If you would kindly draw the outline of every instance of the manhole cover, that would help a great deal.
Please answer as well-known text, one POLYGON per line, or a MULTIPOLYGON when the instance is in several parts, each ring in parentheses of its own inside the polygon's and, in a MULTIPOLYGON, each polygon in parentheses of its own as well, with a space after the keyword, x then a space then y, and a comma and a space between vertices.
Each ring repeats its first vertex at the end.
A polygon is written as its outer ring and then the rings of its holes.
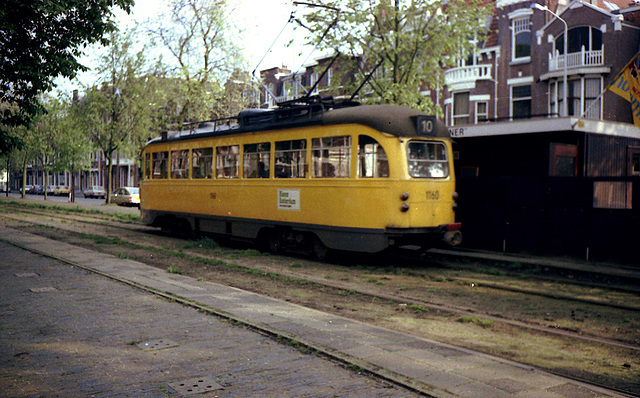
POLYGON ((176 393, 184 395, 202 394, 207 392, 217 390, 225 388, 217 383, 213 377, 202 377, 187 380, 179 382, 169 383, 169 387, 176 391, 176 393))
POLYGON ((31 277, 35 277, 40 276, 36 273, 31 272, 29 273, 18 273, 14 274, 15 276, 20 278, 31 277))
POLYGON ((54 292, 58 290, 54 287, 39 287, 35 288, 30 288, 29 290, 32 292, 37 293, 54 292))
POLYGON ((153 350, 158 350, 178 346, 179 344, 171 340, 167 339, 160 339, 156 340, 152 340, 145 342, 143 342, 136 345, 144 351, 153 350))

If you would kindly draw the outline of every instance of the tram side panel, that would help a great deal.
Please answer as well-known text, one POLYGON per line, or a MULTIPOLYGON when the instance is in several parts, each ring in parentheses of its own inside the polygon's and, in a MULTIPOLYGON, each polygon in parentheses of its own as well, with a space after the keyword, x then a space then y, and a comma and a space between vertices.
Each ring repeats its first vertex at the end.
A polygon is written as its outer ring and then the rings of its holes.
MULTIPOLYGON (((366 128, 349 131, 347 127, 341 125, 338 131, 322 131, 325 136, 349 133, 353 143, 364 133, 375 137, 387 151, 390 173, 386 178, 356 178, 357 151, 351 149, 351 170, 348 178, 293 178, 289 179, 271 178, 264 179, 222 178, 200 179, 185 178, 173 179, 165 178, 151 179, 151 165, 145 166, 147 178, 143 179, 141 212, 146 223, 153 224, 155 217, 170 217, 188 220, 191 228, 199 231, 255 240, 263 228, 287 228, 314 233, 330 248, 348 250, 373 252, 382 250, 390 244, 390 240, 407 235, 414 237, 409 242, 419 244, 431 234, 437 237, 436 227, 453 223, 453 194, 455 183, 452 172, 441 178, 424 178, 411 168, 421 164, 408 162, 407 153, 411 141, 385 135, 366 128)), ((174 144, 163 143, 147 151, 163 151, 186 150, 198 146, 214 147, 242 143, 241 139, 228 137, 223 140, 212 140, 174 144)), ((434 146, 423 140, 412 146, 422 150, 430 150, 438 145, 446 149, 448 162, 452 159, 449 141, 436 140, 434 146)), ((273 136, 262 139, 278 140, 277 133, 273 136)), ((307 160, 311 159, 311 151, 307 150, 307 160)), ((147 161, 152 162, 151 156, 146 156, 147 161)))

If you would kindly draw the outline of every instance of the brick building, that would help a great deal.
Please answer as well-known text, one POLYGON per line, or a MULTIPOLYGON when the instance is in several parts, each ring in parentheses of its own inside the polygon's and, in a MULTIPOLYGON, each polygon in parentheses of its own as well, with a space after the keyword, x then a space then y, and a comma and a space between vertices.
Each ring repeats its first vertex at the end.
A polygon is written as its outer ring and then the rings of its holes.
POLYGON ((460 202, 459 220, 463 222, 467 246, 484 249, 574 256, 590 259, 635 261, 634 245, 640 238, 637 227, 640 216, 640 129, 633 124, 631 104, 619 96, 605 89, 638 51, 640 42, 639 7, 624 0, 532 3, 528 0, 497 0, 486 42, 481 44, 473 55, 461 61, 459 67, 446 71, 446 84, 443 102, 447 123, 454 138, 460 202))
MULTIPOLYGON (((463 222, 466 247, 515 252, 567 255, 591 259, 635 260, 633 247, 640 237, 640 130, 633 123, 630 103, 605 88, 640 48, 640 4, 627 0, 572 0, 496 0, 487 28, 487 36, 469 56, 460 59, 457 67, 446 70, 444 87, 425 87, 424 93, 441 106, 455 143, 456 168, 460 196, 458 218, 463 222)), ((296 74, 284 69, 271 70, 269 83, 280 101, 293 99, 314 82, 311 74, 323 69, 326 58, 296 74)))

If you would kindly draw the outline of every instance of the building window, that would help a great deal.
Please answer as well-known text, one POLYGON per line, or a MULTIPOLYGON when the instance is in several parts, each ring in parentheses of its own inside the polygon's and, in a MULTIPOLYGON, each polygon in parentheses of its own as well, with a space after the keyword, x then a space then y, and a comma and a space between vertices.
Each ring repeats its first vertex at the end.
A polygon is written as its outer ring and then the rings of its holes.
POLYGON ((577 161, 578 149, 577 145, 555 143, 551 143, 550 154, 550 166, 549 175, 557 177, 572 177, 577 175, 577 161))
POLYGON ((593 181, 593 208, 620 209, 632 209, 632 182, 616 181, 593 181))
POLYGON ((469 92, 463 92, 459 93, 453 93, 453 104, 452 111, 453 125, 469 124, 469 92))
POLYGON ((475 123, 484 122, 488 121, 488 103, 484 101, 480 102, 476 102, 475 121, 475 123))
POLYGON ((512 61, 529 61, 531 54, 531 27, 530 16, 526 16, 524 17, 512 19, 512 61))
POLYGON ((640 176, 640 147, 627 147, 628 163, 628 167, 627 176, 640 176))
POLYGON ((519 86, 511 86, 511 117, 514 119, 531 118, 532 98, 532 90, 531 85, 523 85, 519 86))
MULTIPOLYGON (((569 29, 568 34, 569 40, 567 49, 569 54, 584 51, 598 51, 602 49, 602 32, 596 28, 585 26, 569 29)), ((564 32, 555 39, 555 53, 564 54, 564 32)))
MULTIPOLYGON (((580 77, 580 78, 569 80, 567 86, 568 116, 581 116, 588 119, 601 120, 601 99, 598 98, 602 90, 602 79, 599 77, 580 77)), ((550 113, 563 116, 563 109, 564 93, 562 80, 550 84, 550 113)))
MULTIPOLYGON (((318 82, 318 78, 319 76, 318 72, 312 72, 310 76, 310 80, 309 84, 310 88, 314 86, 318 82)), ((316 86, 314 90, 311 94, 318 94, 318 87, 316 86)))

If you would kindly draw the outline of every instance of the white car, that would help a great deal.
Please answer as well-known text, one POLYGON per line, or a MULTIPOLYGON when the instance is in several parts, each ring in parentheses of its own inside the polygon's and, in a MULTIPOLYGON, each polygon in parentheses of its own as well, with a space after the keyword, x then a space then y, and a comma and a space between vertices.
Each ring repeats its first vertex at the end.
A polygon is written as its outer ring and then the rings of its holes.
POLYGON ((139 207, 140 205, 139 188, 135 187, 122 187, 115 190, 111 198, 111 203, 123 206, 135 206, 139 207))
POLYGON ((85 198, 102 198, 102 199, 106 198, 106 191, 100 186, 93 186, 83 192, 85 198))

